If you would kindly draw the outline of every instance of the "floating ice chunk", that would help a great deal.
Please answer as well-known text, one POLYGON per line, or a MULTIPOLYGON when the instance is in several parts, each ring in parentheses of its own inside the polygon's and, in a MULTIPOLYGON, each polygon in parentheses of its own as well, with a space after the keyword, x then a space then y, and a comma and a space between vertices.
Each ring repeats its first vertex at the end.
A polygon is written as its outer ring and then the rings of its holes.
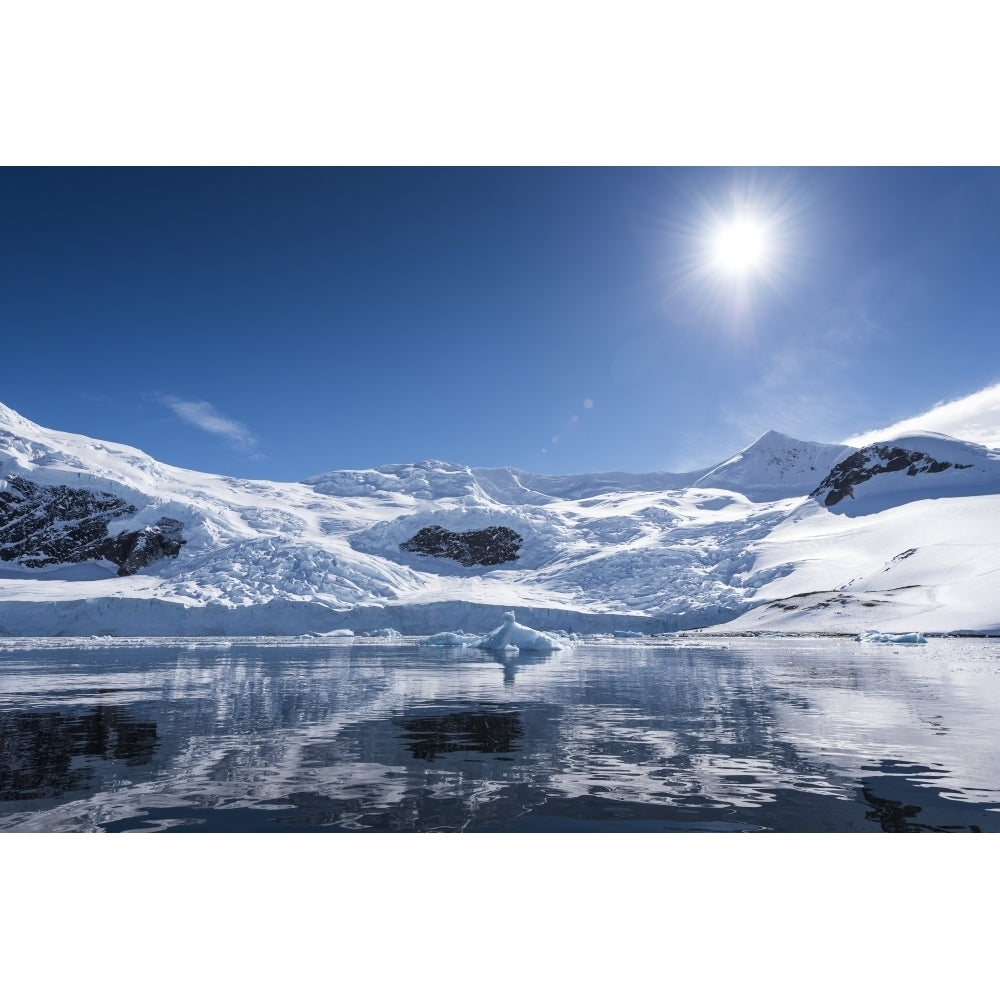
POLYGON ((868 630, 855 637, 855 641, 861 642, 905 644, 923 644, 928 642, 922 632, 915 632, 891 634, 883 633, 877 630, 868 630))
POLYGON ((402 638, 402 633, 390 627, 368 631, 362 633, 364 637, 389 638, 402 638))
POLYGON ((480 641, 481 637, 477 635, 468 635, 461 631, 457 632, 445 631, 421 638, 418 642, 419 645, 430 646, 474 646, 480 641))
POLYGON ((617 630, 612 633, 615 639, 626 639, 645 638, 644 633, 627 630, 617 630))
POLYGON ((488 650, 503 650, 512 645, 520 650, 551 651, 564 648, 554 636, 516 623, 514 611, 509 611, 504 614, 504 623, 477 643, 477 648, 488 650))

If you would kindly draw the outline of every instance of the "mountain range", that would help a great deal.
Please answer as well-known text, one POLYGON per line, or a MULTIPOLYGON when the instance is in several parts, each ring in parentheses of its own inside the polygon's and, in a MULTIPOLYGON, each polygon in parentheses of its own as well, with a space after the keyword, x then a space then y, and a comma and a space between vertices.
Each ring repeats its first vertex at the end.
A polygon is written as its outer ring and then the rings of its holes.
POLYGON ((725 462, 691 473, 611 473, 547 476, 511 469, 472 468, 440 461, 331 472, 295 484, 239 479, 170 467, 131 447, 40 427, 0 403, 0 635, 284 635, 393 629, 409 634, 494 628, 507 609, 531 627, 581 632, 633 631, 648 634, 683 630, 859 633, 863 630, 1000 633, 1000 450, 934 432, 910 433, 857 446, 803 442, 771 430, 725 462))

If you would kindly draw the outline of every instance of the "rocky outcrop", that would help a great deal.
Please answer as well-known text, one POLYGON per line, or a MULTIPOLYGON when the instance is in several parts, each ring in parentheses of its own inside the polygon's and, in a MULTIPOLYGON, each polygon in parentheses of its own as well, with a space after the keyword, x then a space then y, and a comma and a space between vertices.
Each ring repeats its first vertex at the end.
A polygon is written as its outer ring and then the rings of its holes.
POLYGON ((113 538, 108 538, 105 547, 106 557, 119 566, 118 576, 132 575, 141 569, 162 558, 177 556, 185 542, 181 535, 183 524, 176 519, 165 517, 159 520, 156 525, 132 532, 122 532, 113 538))
POLYGON ((409 552, 454 560, 466 567, 499 565, 516 560, 524 539, 512 529, 502 526, 492 526, 481 529, 462 532, 451 532, 438 525, 432 525, 418 531, 412 538, 400 544, 400 548, 409 552))
POLYGON ((119 497, 109 493, 58 486, 41 486, 18 476, 11 476, 0 493, 0 560, 16 562, 27 568, 36 569, 51 565, 107 558, 103 549, 108 540, 107 525, 113 520, 134 515, 136 509, 119 497))
MULTIPOLYGON (((908 476, 939 473, 953 467, 953 463, 937 460, 925 453, 890 445, 877 444, 859 450, 833 468, 810 496, 821 497, 826 508, 834 506, 843 500, 854 496, 854 488, 878 475, 905 471, 908 476)), ((955 464, 955 468, 969 468, 969 465, 955 464)))
POLYGON ((108 525, 114 520, 135 515, 136 508, 121 498, 108 492, 59 486, 42 486, 18 476, 12 476, 0 485, 0 560, 12 562, 29 569, 94 560, 109 560, 119 567, 118 576, 131 575, 157 559, 177 555, 184 542, 181 521, 163 517, 155 526, 108 536, 108 525))

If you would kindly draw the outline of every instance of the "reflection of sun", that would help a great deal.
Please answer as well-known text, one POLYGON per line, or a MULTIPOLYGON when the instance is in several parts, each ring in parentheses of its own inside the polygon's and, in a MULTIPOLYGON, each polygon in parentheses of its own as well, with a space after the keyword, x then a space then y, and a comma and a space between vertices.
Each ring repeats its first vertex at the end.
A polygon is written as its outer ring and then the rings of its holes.
POLYGON ((712 240, 712 258, 714 265, 726 271, 739 275, 760 268, 766 261, 768 247, 765 226, 750 217, 740 217, 719 226, 712 240))

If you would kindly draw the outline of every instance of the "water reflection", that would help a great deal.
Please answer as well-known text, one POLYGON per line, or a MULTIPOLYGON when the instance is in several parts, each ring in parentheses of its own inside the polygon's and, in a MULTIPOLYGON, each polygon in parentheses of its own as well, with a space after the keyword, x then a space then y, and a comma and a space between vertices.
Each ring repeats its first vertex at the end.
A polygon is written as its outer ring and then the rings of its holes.
POLYGON ((133 640, 55 645, 0 641, 0 830, 480 830, 864 830, 868 831, 1000 830, 1000 757, 993 734, 1000 701, 1000 643, 955 640, 899 652, 832 640, 752 640, 724 643, 588 642, 548 657, 495 657, 475 650, 422 648, 412 642, 344 641, 328 644, 269 640, 160 644, 133 640))
POLYGON ((517 675, 521 669, 529 667, 533 664, 540 664, 552 659, 557 653, 551 651, 533 650, 521 650, 511 647, 498 650, 488 650, 478 651, 481 656, 487 656, 491 658, 502 667, 504 684, 509 687, 514 684, 517 675))
POLYGON ((439 756, 460 752, 473 752, 485 754, 509 754, 518 746, 525 732, 518 712, 485 707, 478 711, 453 712, 443 715, 429 715, 398 719, 397 723, 404 731, 403 739, 415 759, 432 760, 439 756))
POLYGON ((68 715, 55 712, 0 713, 0 800, 48 799, 88 784, 96 774, 93 762, 98 760, 119 761, 130 767, 150 763, 158 742, 156 722, 135 721, 128 711, 110 705, 68 715), (90 765, 80 763, 79 758, 92 761, 90 765))
POLYGON ((877 823, 883 832, 983 832, 978 820, 981 811, 975 804, 960 800, 951 802, 939 794, 934 782, 949 780, 950 776, 946 768, 903 761, 884 760, 861 769, 872 774, 862 778, 861 787, 864 800, 872 808, 866 813, 867 818, 877 823))

